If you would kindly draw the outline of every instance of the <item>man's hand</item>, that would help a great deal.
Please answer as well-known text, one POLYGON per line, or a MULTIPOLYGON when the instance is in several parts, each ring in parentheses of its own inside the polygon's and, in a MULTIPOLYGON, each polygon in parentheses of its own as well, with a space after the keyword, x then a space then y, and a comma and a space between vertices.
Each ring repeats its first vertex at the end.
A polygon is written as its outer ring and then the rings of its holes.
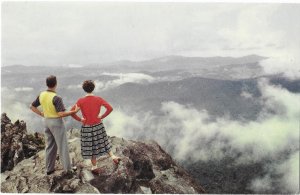
POLYGON ((85 118, 81 118, 81 122, 84 124, 86 121, 86 119, 85 118))
POLYGON ((60 117, 64 117, 72 115, 76 113, 80 110, 80 107, 77 106, 77 103, 75 106, 75 109, 70 111, 58 112, 58 114, 60 117))
POLYGON ((80 107, 78 107, 77 103, 75 106, 74 112, 75 111, 76 114, 80 109, 80 107))

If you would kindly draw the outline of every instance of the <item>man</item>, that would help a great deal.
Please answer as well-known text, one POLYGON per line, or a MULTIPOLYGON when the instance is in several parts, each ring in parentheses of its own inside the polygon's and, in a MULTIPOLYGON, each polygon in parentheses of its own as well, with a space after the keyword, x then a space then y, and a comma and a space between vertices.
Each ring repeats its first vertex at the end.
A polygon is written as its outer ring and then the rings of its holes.
POLYGON ((59 154, 65 173, 72 173, 72 169, 70 161, 69 152, 67 141, 66 132, 64 124, 62 117, 69 116, 78 112, 80 108, 76 106, 75 111, 64 111, 66 110, 63 103, 62 98, 56 95, 57 80, 55 76, 52 75, 46 78, 46 84, 48 88, 46 91, 41 92, 34 102, 30 106, 31 110, 42 117, 44 117, 45 127, 45 133, 47 142, 46 147, 46 164, 47 176, 55 172, 55 162, 58 148, 59 154), (43 112, 36 108, 40 106, 42 107, 43 112))

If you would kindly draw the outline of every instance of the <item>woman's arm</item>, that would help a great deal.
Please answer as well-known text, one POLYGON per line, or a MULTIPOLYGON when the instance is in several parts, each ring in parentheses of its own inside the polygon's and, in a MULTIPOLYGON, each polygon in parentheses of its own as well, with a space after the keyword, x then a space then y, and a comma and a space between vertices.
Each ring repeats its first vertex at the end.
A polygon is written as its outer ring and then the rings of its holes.
POLYGON ((107 102, 103 99, 102 100, 102 104, 106 109, 105 113, 103 115, 99 115, 98 118, 100 118, 102 120, 103 119, 110 114, 113 110, 112 106, 107 102))

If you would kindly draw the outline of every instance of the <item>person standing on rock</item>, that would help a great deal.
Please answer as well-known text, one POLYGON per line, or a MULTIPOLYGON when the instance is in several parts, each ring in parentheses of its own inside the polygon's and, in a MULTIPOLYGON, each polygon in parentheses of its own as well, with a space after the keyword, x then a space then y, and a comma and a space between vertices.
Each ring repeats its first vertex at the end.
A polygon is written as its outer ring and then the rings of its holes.
POLYGON ((75 105, 74 111, 66 111, 61 97, 56 94, 57 80, 55 76, 52 75, 46 78, 46 84, 48 88, 46 91, 41 92, 34 102, 30 105, 30 109, 35 113, 39 115, 44 118, 45 127, 46 143, 46 164, 47 176, 55 172, 55 162, 58 149, 58 151, 63 167, 65 173, 71 173, 73 172, 70 161, 69 150, 67 141, 66 130, 62 118, 74 114, 79 111, 80 108, 75 105), (36 107, 42 106, 42 112, 36 107))
MULTIPOLYGON (((78 121, 82 122, 81 135, 81 152, 83 159, 91 159, 92 167, 92 172, 97 174, 100 170, 96 166, 97 158, 108 153, 112 159, 115 164, 119 164, 120 158, 114 155, 111 150, 111 145, 108 139, 102 120, 106 117, 111 113, 113 109, 110 104, 106 102, 102 97, 96 96, 92 93, 95 87, 94 81, 89 80, 83 81, 82 88, 87 94, 83 97, 78 100, 76 104, 80 108, 83 118, 78 117, 75 113, 71 116, 78 121), (104 114, 100 116, 100 110, 103 105, 106 109, 104 114)), ((75 109, 74 105, 71 110, 75 109)))

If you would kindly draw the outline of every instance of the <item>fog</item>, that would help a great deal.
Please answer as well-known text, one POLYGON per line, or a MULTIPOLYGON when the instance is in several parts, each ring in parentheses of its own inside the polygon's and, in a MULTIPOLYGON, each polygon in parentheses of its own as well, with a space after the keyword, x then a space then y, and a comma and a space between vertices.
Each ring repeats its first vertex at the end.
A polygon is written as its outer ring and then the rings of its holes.
MULTIPOLYGON (((6 1, 1 4, 2 13, 1 94, 1 111, 6 112, 13 122, 18 119, 26 121, 29 132, 43 132, 43 122, 41 118, 30 111, 29 106, 41 91, 45 89, 45 78, 51 74, 58 76, 58 94, 62 96, 67 110, 84 94, 81 86, 83 81, 89 79, 94 80, 96 85, 95 94, 102 96, 109 102, 113 104, 114 110, 104 121, 108 134, 129 139, 152 139, 159 143, 175 160, 183 165, 189 162, 220 162, 227 157, 234 159, 234 165, 252 165, 258 162, 263 163, 263 172, 259 174, 247 184, 247 188, 257 193, 269 193, 275 186, 282 193, 299 193, 299 141, 300 96, 299 92, 300 66, 300 24, 297 19, 300 18, 300 4, 270 3, 240 3, 142 2, 58 2, 35 1, 31 2, 12 2, 6 1), (246 58, 224 59, 219 56, 242 57, 246 58), (187 57, 216 57, 214 58, 192 59, 187 57), (276 85, 270 81, 277 78, 276 85)), ((80 128, 80 124, 68 116, 65 120, 66 128, 80 128)))
MULTIPOLYGON (((254 179, 247 186, 255 192, 264 192, 272 189, 273 185, 281 184, 283 192, 295 193, 299 187, 299 141, 300 93, 290 93, 287 89, 270 83, 268 79, 264 78, 258 80, 259 97, 248 90, 241 90, 240 97, 248 100, 255 98, 261 103, 262 109, 255 120, 234 120, 227 114, 217 117, 211 115, 206 109, 196 109, 193 105, 188 103, 184 104, 173 101, 163 101, 160 105, 160 114, 150 110, 137 111, 125 105, 120 107, 114 107, 114 110, 104 121, 108 134, 129 139, 152 139, 156 141, 179 162, 184 163, 190 161, 196 162, 200 161, 207 162, 212 160, 219 161, 227 157, 232 157, 236 165, 267 161, 264 165, 265 174, 254 179), (278 177, 273 176, 278 173, 278 177)), ((1 92, 6 95, 2 97, 2 112, 7 112, 8 116, 14 121, 18 119, 26 121, 29 131, 36 131, 43 132, 42 119, 30 111, 29 106, 39 92, 32 90, 37 87, 23 86, 20 82, 19 87, 2 87, 1 92)), ((161 81, 153 77, 142 73, 109 73, 99 74, 114 76, 107 80, 96 80, 97 94, 114 89, 129 82, 136 83, 146 87, 149 83, 161 81)), ((78 91, 72 99, 77 99, 82 91, 79 80, 77 84, 73 82, 63 88, 69 90, 78 91)), ((67 129, 74 128, 80 128, 80 123, 74 121, 70 116, 65 119, 67 129)), ((66 108, 70 109, 71 104, 66 102, 66 108)), ((63 97, 65 101, 71 97, 63 97)))
POLYGON ((2 3, 2 65, 11 65, 16 64, 58 66, 63 65, 78 66, 94 63, 110 62, 120 60, 142 60, 169 55, 200 56, 242 56, 252 54, 257 54, 268 57, 270 59, 262 64, 266 73, 283 73, 292 78, 299 77, 300 23, 296 22, 300 15, 300 4, 270 3, 266 4, 260 3, 195 3, 145 2, 141 3, 135 2, 128 3, 120 2, 7 2, 2 3))
MULTIPOLYGON (((265 112, 260 113, 260 117, 257 121, 243 122, 229 120, 226 116, 219 118, 214 122, 209 121, 210 117, 205 110, 197 110, 191 107, 173 102, 163 102, 161 106, 161 111, 165 114, 162 116, 153 116, 151 112, 137 113, 133 113, 129 110, 121 110, 115 109, 113 112, 104 122, 107 126, 108 132, 113 135, 134 139, 138 137, 146 139, 153 139, 159 143, 179 161, 192 160, 197 161, 220 160, 227 156, 234 157, 237 164, 249 164, 267 159, 272 159, 272 162, 268 163, 266 167, 270 174, 276 172, 284 175, 280 179, 283 188, 291 193, 295 193, 299 188, 299 119, 300 115, 299 104, 300 95, 291 93, 284 89, 270 85, 266 80, 260 80, 260 88, 262 95, 261 100, 265 100, 265 111, 269 108, 277 110, 276 114, 272 114, 265 112), (288 152, 287 159, 281 159, 280 156, 288 152)), ((271 185, 272 181, 267 173, 263 178, 258 178, 251 183, 251 188, 255 191, 265 190, 271 185)))
MULTIPOLYGON (((104 82, 100 82, 102 81, 95 80, 96 88, 97 86, 96 90, 101 91, 110 89, 121 85, 125 83, 145 83, 154 82, 155 79, 152 77, 146 74, 140 73, 104 73, 101 75, 105 75, 117 77, 116 79, 110 81, 104 82)), ((99 76, 101 76, 100 74, 99 76)))

